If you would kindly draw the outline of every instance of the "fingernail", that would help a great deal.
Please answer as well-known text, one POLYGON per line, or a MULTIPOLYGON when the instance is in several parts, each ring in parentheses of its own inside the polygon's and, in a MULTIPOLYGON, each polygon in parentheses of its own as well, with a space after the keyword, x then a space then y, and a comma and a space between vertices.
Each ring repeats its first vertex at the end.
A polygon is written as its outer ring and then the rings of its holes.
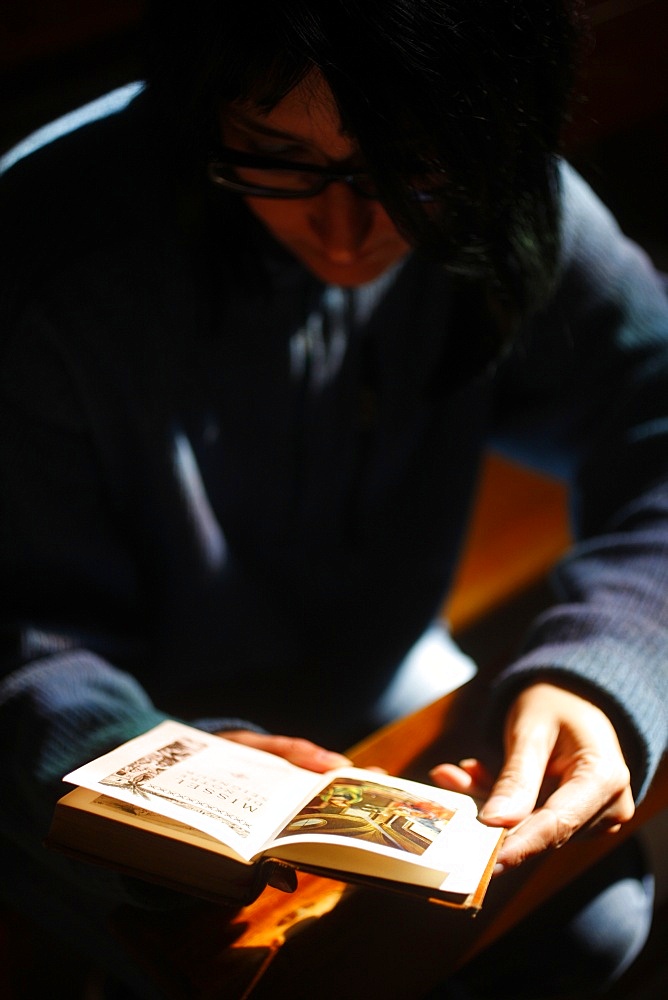
POLYGON ((479 813, 480 817, 485 819, 500 818, 506 817, 513 809, 513 799, 506 796, 496 796, 489 799, 482 808, 479 813))
POLYGON ((319 758, 327 767, 332 768, 352 765, 350 759, 338 753, 326 750, 322 750, 319 755, 319 758))

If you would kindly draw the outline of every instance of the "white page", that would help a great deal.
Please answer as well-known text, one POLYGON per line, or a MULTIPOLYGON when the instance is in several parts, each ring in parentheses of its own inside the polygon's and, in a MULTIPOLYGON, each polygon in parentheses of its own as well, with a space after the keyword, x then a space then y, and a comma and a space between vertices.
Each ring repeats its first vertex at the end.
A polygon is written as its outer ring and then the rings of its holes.
POLYGON ((436 863, 443 862, 443 870, 448 872, 439 888, 454 893, 468 893, 474 891, 483 876, 490 857, 502 832, 499 827, 489 827, 479 822, 473 825, 452 830, 452 839, 448 842, 444 837, 442 842, 434 845, 432 860, 436 863))
POLYGON ((205 832, 229 846, 243 859, 248 860, 261 851, 267 839, 301 803, 311 797, 321 785, 323 777, 295 766, 277 756, 217 737, 174 721, 166 721, 148 732, 65 776, 64 780, 132 804, 137 804, 205 832))

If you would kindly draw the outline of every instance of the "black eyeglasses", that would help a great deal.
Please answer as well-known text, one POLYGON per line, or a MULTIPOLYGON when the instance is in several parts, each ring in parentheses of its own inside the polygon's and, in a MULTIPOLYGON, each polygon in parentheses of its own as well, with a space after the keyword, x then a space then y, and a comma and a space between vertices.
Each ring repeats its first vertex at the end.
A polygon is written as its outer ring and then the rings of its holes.
MULTIPOLYGON (((332 182, 346 183, 360 196, 369 199, 377 199, 379 195, 371 174, 365 171, 337 170, 325 167, 254 155, 223 147, 219 147, 209 152, 208 175, 214 183, 240 194, 271 198, 308 198, 318 195, 332 182)), ((417 201, 434 201, 434 193, 429 187, 417 185, 410 190, 417 201)))
POLYGON ((273 198, 307 198, 320 194, 327 185, 335 181, 347 183, 361 196, 367 198, 377 198, 377 192, 371 176, 363 171, 340 170, 243 153, 239 151, 220 147, 210 153, 208 168, 209 177, 215 183, 242 194, 273 198))

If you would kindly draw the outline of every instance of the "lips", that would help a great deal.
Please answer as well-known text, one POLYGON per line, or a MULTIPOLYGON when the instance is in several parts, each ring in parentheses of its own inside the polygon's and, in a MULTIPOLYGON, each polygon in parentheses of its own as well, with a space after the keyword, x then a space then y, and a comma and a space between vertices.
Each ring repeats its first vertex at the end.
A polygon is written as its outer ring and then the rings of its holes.
POLYGON ((293 252, 309 270, 322 280, 329 283, 352 286, 368 283, 378 277, 401 259, 409 249, 403 245, 385 244, 360 254, 344 252, 328 254, 317 248, 310 246, 293 247, 293 252))

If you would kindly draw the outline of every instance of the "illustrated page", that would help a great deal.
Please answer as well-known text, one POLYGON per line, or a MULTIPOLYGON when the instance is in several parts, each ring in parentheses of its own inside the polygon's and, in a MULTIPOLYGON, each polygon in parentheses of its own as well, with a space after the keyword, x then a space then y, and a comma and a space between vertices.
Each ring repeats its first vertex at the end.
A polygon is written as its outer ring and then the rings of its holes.
POLYGON ((343 865, 340 846, 400 860, 411 865, 442 873, 442 887, 454 892, 470 892, 477 884, 500 835, 499 829, 487 827, 477 821, 476 805, 470 797, 399 778, 387 778, 373 772, 356 769, 339 769, 274 837, 278 856, 317 860, 318 856, 304 850, 304 846, 315 840, 330 847, 319 855, 325 863, 343 865), (286 853, 285 846, 299 843, 300 849, 286 853))

